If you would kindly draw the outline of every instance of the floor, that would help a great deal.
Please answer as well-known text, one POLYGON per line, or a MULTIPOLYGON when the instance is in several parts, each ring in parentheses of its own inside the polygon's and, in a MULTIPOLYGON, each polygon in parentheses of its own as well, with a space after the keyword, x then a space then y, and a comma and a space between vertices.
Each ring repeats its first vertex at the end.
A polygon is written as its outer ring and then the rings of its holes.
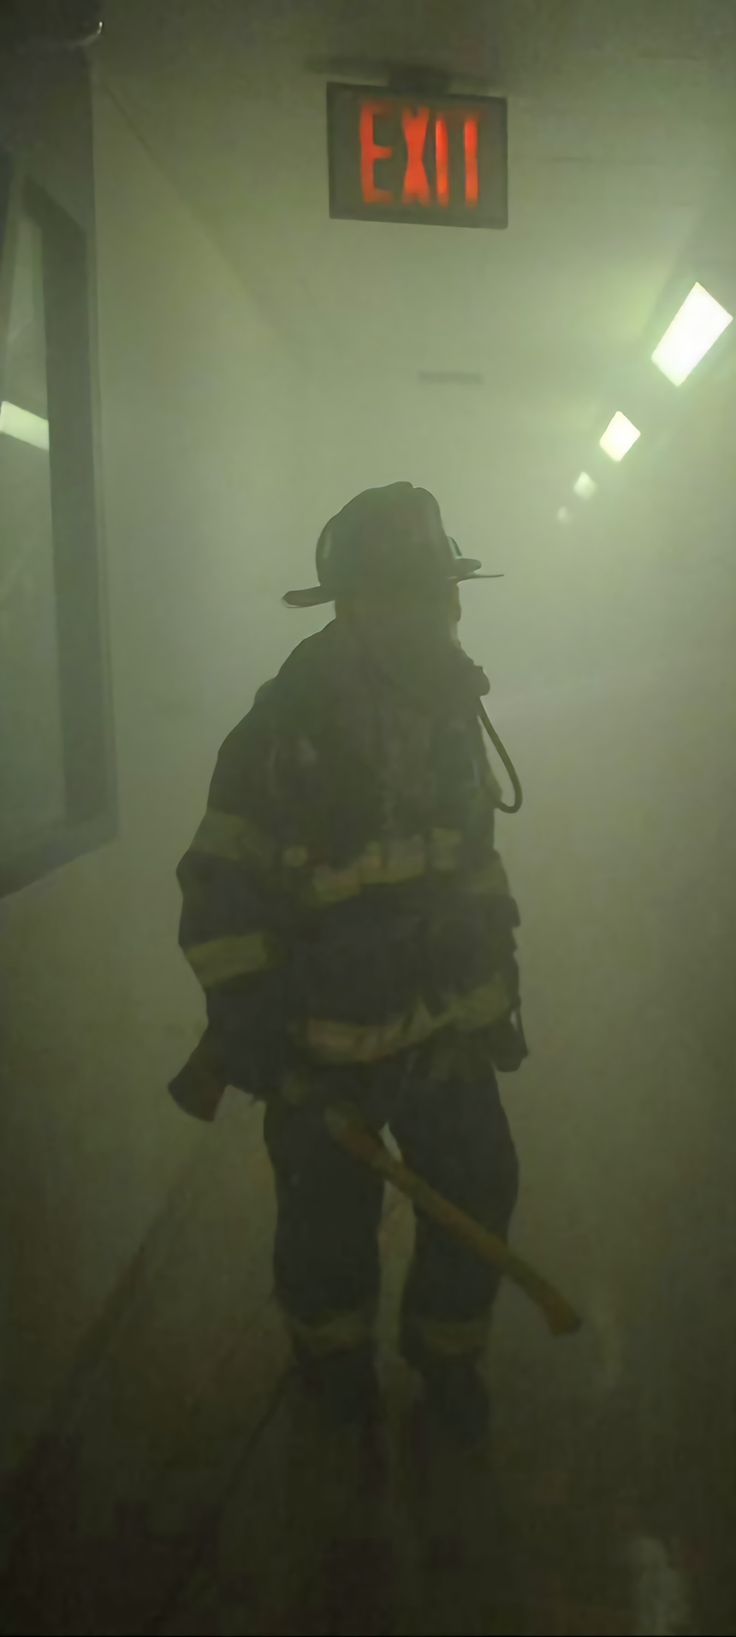
POLYGON ((411 1214, 395 1195, 387 1201, 382 1230, 385 1277, 381 1332, 387 1419, 383 1436, 371 1445, 327 1430, 290 1376, 287 1346, 271 1289, 272 1188, 253 1110, 243 1146, 226 1141, 199 1156, 59 1406, 49 1435, 19 1484, 8 1523, 2 1621, 4 1632, 193 1634, 308 1633, 734 1633, 736 1629, 732 1420, 720 1414, 734 1357, 714 1359, 712 1403, 704 1403, 699 1372, 684 1367, 688 1349, 719 1343, 718 1327, 685 1330, 675 1368, 669 1305, 628 1340, 624 1365, 615 1319, 599 1304, 578 1339, 553 1341, 533 1308, 512 1290, 503 1294, 489 1366, 496 1420, 488 1448, 471 1455, 456 1451, 425 1424, 413 1379, 394 1352, 395 1315, 411 1234, 411 1214))

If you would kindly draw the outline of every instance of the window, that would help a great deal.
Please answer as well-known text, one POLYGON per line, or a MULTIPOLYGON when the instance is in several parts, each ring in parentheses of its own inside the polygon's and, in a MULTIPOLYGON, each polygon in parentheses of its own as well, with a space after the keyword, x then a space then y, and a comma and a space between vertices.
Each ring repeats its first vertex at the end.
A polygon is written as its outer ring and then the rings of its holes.
POLYGON ((28 181, 14 200, 7 188, 1 272, 4 298, 0 328, 0 742, 2 746, 2 799, 0 803, 0 888, 10 892, 113 834, 114 821, 108 701, 100 603, 93 447, 92 378, 86 237, 81 227, 38 186, 28 181))

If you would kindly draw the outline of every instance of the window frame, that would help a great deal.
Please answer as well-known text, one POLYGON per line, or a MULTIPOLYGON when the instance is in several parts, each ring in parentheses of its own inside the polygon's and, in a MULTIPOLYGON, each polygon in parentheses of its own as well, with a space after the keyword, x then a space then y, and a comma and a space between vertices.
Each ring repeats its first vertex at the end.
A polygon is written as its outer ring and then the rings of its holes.
POLYGON ((18 891, 63 865, 115 838, 118 823, 100 515, 97 478, 98 460, 93 245, 90 234, 35 178, 29 177, 7 149, 0 149, 0 272, 6 300, 0 303, 0 393, 6 327, 1 318, 11 288, 15 228, 24 215, 40 228, 46 345, 52 538, 64 791, 64 817, 55 824, 40 828, 0 854, 0 897, 18 891))

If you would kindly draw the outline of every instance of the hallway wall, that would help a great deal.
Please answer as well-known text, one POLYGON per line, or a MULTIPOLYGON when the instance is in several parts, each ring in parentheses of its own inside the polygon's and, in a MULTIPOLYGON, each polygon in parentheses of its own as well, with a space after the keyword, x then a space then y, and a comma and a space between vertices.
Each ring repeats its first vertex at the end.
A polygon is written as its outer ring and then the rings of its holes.
POLYGON ((7 1413, 0 1462, 8 1470, 32 1441, 80 1343, 139 1245, 200 1135, 168 1102, 165 1083, 196 1041, 203 1016, 198 990, 175 946, 179 896, 173 872, 200 816, 217 746, 291 642, 293 633, 276 600, 291 577, 289 554, 308 562, 298 527, 300 382, 288 352, 189 209, 164 177, 104 87, 96 95, 97 248, 106 559, 119 795, 119 832, 114 842, 43 879, 3 904, 2 977, 7 1005, 0 1145, 4 1289, 8 1292, 2 1389, 7 1413))

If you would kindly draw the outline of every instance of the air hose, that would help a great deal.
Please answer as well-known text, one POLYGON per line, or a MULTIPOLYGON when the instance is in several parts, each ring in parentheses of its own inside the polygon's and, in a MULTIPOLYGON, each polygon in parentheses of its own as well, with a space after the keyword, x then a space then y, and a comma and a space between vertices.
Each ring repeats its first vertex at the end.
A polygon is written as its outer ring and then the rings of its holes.
POLYGON ((499 809, 508 814, 515 814, 519 812, 523 801, 523 793, 521 784, 518 774, 507 750, 492 724, 484 705, 480 702, 478 708, 479 719, 498 754, 508 774, 513 790, 513 800, 510 804, 499 800, 499 809))
MULTIPOLYGON (((512 803, 498 802, 499 810, 512 815, 518 813, 523 803, 523 791, 517 771, 505 746, 494 728, 483 703, 478 701, 478 716, 481 723, 498 754, 508 774, 513 789, 513 798, 512 803)), ((408 687, 405 680, 379 661, 373 653, 368 655, 374 670, 386 681, 410 694, 414 691, 408 687)))

